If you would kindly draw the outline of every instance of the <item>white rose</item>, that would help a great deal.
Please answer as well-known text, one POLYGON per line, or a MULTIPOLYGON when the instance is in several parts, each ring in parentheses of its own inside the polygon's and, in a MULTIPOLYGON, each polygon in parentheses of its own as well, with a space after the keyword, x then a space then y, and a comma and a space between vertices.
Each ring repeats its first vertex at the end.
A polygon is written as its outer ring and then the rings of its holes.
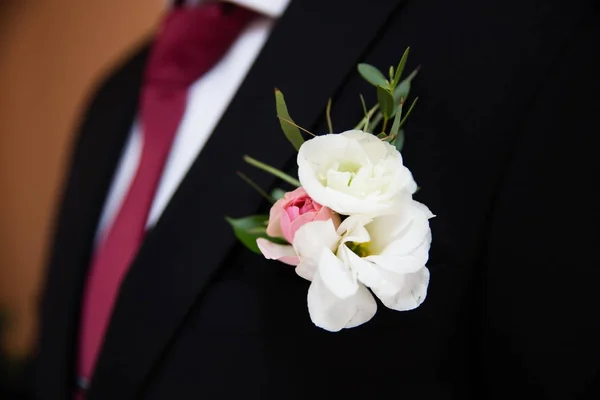
POLYGON ((362 215, 351 216, 344 220, 336 231, 332 220, 309 222, 296 232, 293 245, 301 261, 295 271, 304 278, 312 281, 307 298, 310 317, 315 325, 330 331, 357 326, 370 320, 376 312, 377 306, 373 297, 366 287, 370 288, 386 307, 399 311, 410 310, 419 306, 425 300, 429 279, 429 272, 426 266, 431 240, 431 233, 428 220, 433 216, 427 207, 406 196, 397 214, 373 218, 362 215))
POLYGON ((313 200, 343 215, 361 214, 373 217, 396 212, 397 203, 403 193, 413 194, 417 187, 410 172, 403 164, 402 157, 395 147, 371 134, 356 130, 319 136, 307 141, 301 147, 297 158, 299 182, 313 200))

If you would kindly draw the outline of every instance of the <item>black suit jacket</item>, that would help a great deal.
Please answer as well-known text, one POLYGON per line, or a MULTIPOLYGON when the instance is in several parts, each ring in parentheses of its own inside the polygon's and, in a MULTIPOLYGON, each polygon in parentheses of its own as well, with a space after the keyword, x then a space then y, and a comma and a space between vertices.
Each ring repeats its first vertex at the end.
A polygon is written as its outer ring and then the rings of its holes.
MULTIPOLYGON (((598 399, 600 350, 598 223, 600 199, 597 192, 600 91, 598 46, 600 22, 598 4, 592 1, 526 0, 361 0, 343 1, 295 0, 279 21, 265 47, 224 116, 159 221, 150 232, 123 283, 87 399, 92 400, 220 398, 282 399, 335 398, 510 399, 598 399), (277 85, 286 95, 291 114, 298 123, 314 131, 325 132, 324 108, 332 96, 334 129, 349 129, 362 117, 359 92, 374 102, 373 90, 356 74, 356 63, 367 62, 384 68, 395 63, 409 44, 412 50, 407 71, 423 65, 411 91, 421 98, 408 124, 404 158, 421 188, 416 197, 438 215, 431 222, 433 237, 429 266, 431 277, 428 298, 418 310, 400 313, 381 307, 371 323, 334 334, 317 328, 310 322, 305 301, 309 283, 295 275, 294 269, 252 254, 236 242, 224 217, 266 212, 269 205, 236 176, 245 153, 293 173, 294 150, 284 139, 275 115, 273 88, 277 85)), ((41 313, 41 334, 35 388, 36 399, 68 399, 74 387, 74 366, 80 300, 100 212, 134 116, 147 52, 144 48, 101 84, 84 118, 75 147, 55 237, 41 313)), ((275 187, 275 180, 251 169, 248 173, 263 187, 275 187)))

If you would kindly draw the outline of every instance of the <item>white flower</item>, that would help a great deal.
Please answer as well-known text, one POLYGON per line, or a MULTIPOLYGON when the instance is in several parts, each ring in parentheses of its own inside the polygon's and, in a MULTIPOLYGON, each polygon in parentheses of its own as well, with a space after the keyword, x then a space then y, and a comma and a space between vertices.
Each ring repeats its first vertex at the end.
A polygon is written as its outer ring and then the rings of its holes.
POLYGON ((433 216, 427 207, 406 196, 401 203, 400 211, 396 214, 372 218, 362 215, 353 215, 344 220, 336 231, 332 220, 310 222, 297 230, 293 245, 300 258, 296 271, 301 277, 312 281, 307 298, 310 317, 314 324, 331 332, 360 325, 370 320, 376 312, 377 304, 366 286, 390 309, 401 311, 410 310, 419 306, 425 300, 429 279, 429 272, 426 266, 431 240, 431 233, 428 220, 433 216))
POLYGON ((299 150, 297 159, 299 182, 313 200, 343 215, 361 214, 373 217, 395 212, 399 200, 403 193, 413 194, 417 187, 410 172, 403 164, 402 157, 395 147, 371 134, 356 130, 335 134, 331 134, 319 136, 305 142, 299 150))

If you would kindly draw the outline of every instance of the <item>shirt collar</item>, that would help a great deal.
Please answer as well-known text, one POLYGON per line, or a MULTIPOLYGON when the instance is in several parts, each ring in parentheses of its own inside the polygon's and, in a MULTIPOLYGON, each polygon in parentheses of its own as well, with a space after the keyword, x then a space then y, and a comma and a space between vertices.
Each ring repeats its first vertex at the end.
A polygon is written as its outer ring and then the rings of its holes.
POLYGON ((247 8, 272 18, 277 18, 281 16, 291 0, 226 0, 228 1, 247 8))
MULTIPOLYGON (((277 18, 281 16, 290 2, 292 0, 220 0, 225 1, 247 8, 271 18, 277 18)), ((188 4, 199 4, 205 0, 188 0, 188 4)), ((173 0, 168 0, 169 5, 173 5, 173 0)))

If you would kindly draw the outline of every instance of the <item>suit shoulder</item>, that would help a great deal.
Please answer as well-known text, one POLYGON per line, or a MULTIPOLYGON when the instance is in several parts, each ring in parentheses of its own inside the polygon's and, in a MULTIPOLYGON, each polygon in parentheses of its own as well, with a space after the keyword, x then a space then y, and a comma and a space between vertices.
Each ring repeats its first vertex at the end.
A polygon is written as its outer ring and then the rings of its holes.
POLYGON ((132 86, 140 87, 144 68, 149 50, 149 42, 144 42, 142 45, 135 48, 125 56, 125 58, 118 62, 98 79, 93 85, 89 93, 84 110, 84 118, 89 118, 91 113, 98 108, 103 108, 112 104, 118 104, 117 99, 121 98, 123 93, 128 92, 132 86))

